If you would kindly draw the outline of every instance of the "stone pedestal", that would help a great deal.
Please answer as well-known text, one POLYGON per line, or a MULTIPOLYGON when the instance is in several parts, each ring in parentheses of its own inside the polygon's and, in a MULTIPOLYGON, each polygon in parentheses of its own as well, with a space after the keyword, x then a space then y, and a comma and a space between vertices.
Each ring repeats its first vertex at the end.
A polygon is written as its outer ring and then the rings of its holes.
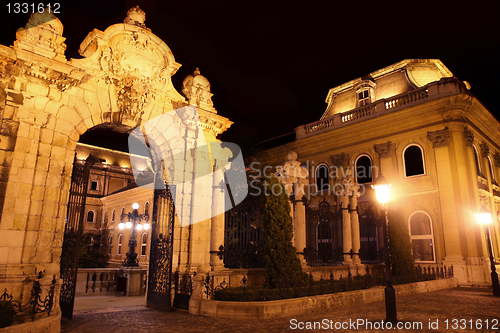
POLYGON ((145 294, 145 290, 142 284, 143 279, 143 275, 146 274, 147 269, 139 267, 122 267, 123 273, 127 278, 127 282, 126 287, 125 296, 139 296, 145 294))

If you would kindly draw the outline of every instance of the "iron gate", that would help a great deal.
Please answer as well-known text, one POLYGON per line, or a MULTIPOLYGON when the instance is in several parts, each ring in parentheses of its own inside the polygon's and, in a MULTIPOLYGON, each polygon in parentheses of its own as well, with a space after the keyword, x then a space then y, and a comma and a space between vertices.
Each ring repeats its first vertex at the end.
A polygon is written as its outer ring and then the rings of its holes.
POLYGON ((71 184, 67 212, 60 266, 60 276, 63 281, 60 290, 60 305, 62 314, 65 318, 72 319, 76 285, 77 271, 79 263, 80 245, 83 229, 83 224, 85 213, 85 209, 87 189, 90 167, 97 161, 91 154, 83 163, 77 160, 75 155, 71 180, 71 184))
POLYGON ((165 310, 170 311, 172 306, 172 299, 171 295, 172 285, 172 262, 174 229, 175 207, 175 189, 172 194, 168 186, 163 190, 154 190, 154 200, 152 220, 151 242, 147 298, 147 306, 151 306, 165 310))
POLYGON ((343 256, 342 245, 339 230, 342 225, 342 212, 332 213, 330 210, 330 205, 325 199, 319 203, 319 209, 316 210, 306 206, 306 220, 307 226, 311 235, 304 253, 305 258, 309 266, 326 266, 343 264, 343 256))

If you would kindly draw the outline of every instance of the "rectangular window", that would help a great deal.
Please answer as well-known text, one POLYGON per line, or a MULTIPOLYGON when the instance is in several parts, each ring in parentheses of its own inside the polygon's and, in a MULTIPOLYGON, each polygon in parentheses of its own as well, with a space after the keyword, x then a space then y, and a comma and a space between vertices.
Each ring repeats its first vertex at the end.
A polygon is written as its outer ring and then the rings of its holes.
POLYGON ((367 105, 370 103, 369 90, 368 89, 358 92, 358 107, 365 106, 363 105, 367 105))

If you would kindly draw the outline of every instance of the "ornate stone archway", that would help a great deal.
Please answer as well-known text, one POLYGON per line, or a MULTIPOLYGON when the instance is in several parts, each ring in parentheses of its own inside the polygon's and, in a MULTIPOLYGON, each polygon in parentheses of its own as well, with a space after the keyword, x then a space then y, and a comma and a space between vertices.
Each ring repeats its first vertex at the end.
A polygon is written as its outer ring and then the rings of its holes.
MULTIPOLYGON (((0 46, 0 111, 2 118, 0 130, 0 209, 1 213, 0 228, 0 288, 6 288, 18 299, 29 296, 30 282, 36 272, 43 271, 42 285, 49 285, 53 275, 59 274, 59 264, 75 148, 81 134, 94 126, 109 126, 124 133, 164 113, 189 105, 196 106, 206 141, 215 141, 216 137, 232 124, 229 120, 218 115, 212 104, 209 82, 197 71, 184 81, 184 97, 173 87, 171 78, 180 67, 168 46, 145 26, 145 13, 136 6, 128 12, 124 23, 112 25, 103 32, 96 29, 89 33, 80 46, 81 59, 66 60, 62 23, 50 13, 33 14, 26 27, 18 30, 13 47, 0 46)), ((186 254, 186 261, 193 267, 201 266, 209 262, 210 238, 200 241, 204 243, 202 253, 186 254)), ((210 228, 210 220, 196 224, 193 233, 203 233, 210 228)))

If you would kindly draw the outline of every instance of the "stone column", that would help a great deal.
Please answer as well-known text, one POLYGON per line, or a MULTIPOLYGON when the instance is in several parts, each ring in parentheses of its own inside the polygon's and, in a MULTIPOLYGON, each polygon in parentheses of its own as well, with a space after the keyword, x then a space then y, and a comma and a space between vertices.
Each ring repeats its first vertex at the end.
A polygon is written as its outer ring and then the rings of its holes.
POLYGON ((351 221, 351 217, 349 211, 349 199, 347 195, 341 195, 341 206, 343 222, 343 245, 344 261, 344 265, 348 265, 352 263, 351 255, 346 254, 351 251, 352 247, 352 240, 351 221))
POLYGON ((359 218, 357 210, 357 195, 352 195, 350 198, 350 205, 349 203, 350 209, 351 226, 352 242, 352 248, 354 253, 358 253, 353 257, 353 264, 359 264, 361 263, 359 255, 360 245, 360 235, 359 222, 359 218))
POLYGON ((306 230, 305 207, 302 198, 305 198, 305 187, 308 183, 308 170, 300 166, 301 163, 297 161, 298 154, 292 151, 287 155, 288 161, 280 168, 278 168, 277 177, 284 186, 288 194, 294 194, 291 204, 291 215, 293 220, 294 230, 294 235, 293 242, 302 264, 306 264, 305 260, 303 256, 303 251, 306 246, 306 230))
POLYGON ((227 189, 224 182, 224 170, 216 159, 214 162, 213 184, 212 197, 212 208, 211 229, 210 252, 210 262, 211 270, 214 271, 222 270, 224 268, 224 264, 217 254, 221 245, 224 246, 224 230, 225 226, 224 223, 225 213, 224 215, 225 195, 227 189))

